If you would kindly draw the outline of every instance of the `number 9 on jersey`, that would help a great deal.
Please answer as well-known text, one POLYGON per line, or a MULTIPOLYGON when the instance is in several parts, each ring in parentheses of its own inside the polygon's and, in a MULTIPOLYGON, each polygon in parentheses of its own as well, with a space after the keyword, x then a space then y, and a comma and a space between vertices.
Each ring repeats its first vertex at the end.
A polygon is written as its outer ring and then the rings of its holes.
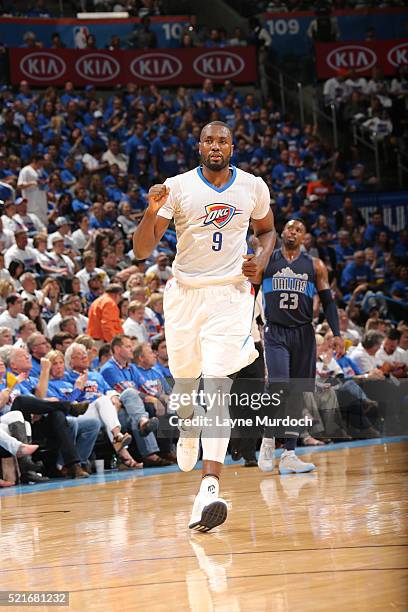
POLYGON ((222 247, 222 243, 223 237, 221 232, 215 232, 213 235, 213 241, 212 250, 215 251, 220 251, 222 247))

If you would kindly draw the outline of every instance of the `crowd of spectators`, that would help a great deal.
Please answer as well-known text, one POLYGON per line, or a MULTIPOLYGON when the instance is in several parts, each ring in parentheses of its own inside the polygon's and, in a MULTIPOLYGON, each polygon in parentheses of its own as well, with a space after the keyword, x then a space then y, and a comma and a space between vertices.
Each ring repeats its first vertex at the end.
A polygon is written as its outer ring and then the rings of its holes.
MULTIPOLYGON (((278 232, 288 218, 302 218, 308 229, 303 248, 326 262, 335 298, 347 317, 344 332, 360 352, 372 350, 361 332, 368 319, 368 333, 376 331, 376 352, 383 340, 377 333, 394 333, 407 299, 407 231, 396 232, 385 224, 380 210, 365 219, 349 196, 368 187, 372 179, 358 160, 347 161, 324 146, 310 124, 301 129, 290 115, 283 115, 272 98, 261 104, 253 94, 244 95, 228 81, 219 90, 207 79, 199 90, 191 91, 181 86, 173 95, 164 94, 155 86, 140 88, 132 84, 117 89, 104 99, 91 84, 79 92, 68 82, 62 91, 49 86, 40 96, 23 81, 15 92, 5 87, 0 95, 0 198, 5 202, 0 221, 0 344, 2 380, 1 407, 8 428, 8 414, 20 412, 23 425, 35 411, 40 419, 32 424, 33 433, 58 442, 58 452, 46 473, 86 478, 89 460, 100 428, 104 430, 123 470, 174 462, 175 431, 161 438, 157 431, 157 417, 166 419, 166 405, 171 383, 163 331, 163 288, 170 274, 177 238, 170 227, 149 260, 141 262, 134 259, 130 239, 146 206, 146 190, 152 184, 196 166, 200 128, 210 120, 224 120, 234 131, 235 148, 232 163, 265 179, 269 187, 278 232), (341 194, 344 205, 333 214, 327 202, 331 194, 341 194), (52 437, 62 422, 69 424, 70 435, 52 437), (49 414, 47 397, 56 399, 49 414)), ((41 469, 20 467, 26 481, 32 481, 41 469)), ((354 370, 357 376, 377 368, 362 369, 360 361, 354 370)), ((405 327, 401 337, 406 345, 405 327)))
POLYGON ((325 105, 334 104, 337 110, 340 126, 350 130, 354 124, 371 139, 380 142, 389 142, 391 135, 393 144, 398 144, 402 151, 406 148, 406 139, 408 132, 408 66, 401 66, 392 79, 385 79, 381 68, 373 67, 371 78, 367 79, 358 75, 355 71, 339 70, 337 75, 327 80, 323 86, 323 96, 325 105))

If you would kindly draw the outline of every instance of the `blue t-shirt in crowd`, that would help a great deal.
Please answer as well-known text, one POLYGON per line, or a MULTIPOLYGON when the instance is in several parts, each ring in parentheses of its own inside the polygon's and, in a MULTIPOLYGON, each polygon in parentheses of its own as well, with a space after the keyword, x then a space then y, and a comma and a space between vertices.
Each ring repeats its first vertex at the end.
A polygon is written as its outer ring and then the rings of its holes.
POLYGON ((134 368, 130 365, 126 367, 121 367, 115 359, 111 358, 101 367, 100 373, 111 388, 120 393, 126 389, 131 388, 138 388, 137 380, 135 379, 134 368))
MULTIPOLYGON (((105 380, 99 372, 88 372, 88 380, 84 388, 84 394, 80 401, 84 400, 91 402, 97 399, 102 394, 104 394, 111 389, 105 380)), ((79 376, 79 373, 72 370, 68 370, 65 377, 66 380, 74 384, 79 376)))

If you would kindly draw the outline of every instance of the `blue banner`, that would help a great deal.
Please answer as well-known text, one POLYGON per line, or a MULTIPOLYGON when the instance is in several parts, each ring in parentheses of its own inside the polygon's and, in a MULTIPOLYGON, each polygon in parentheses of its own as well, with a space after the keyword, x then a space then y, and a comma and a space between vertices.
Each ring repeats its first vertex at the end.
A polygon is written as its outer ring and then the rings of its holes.
MULTIPOLYGON (((23 37, 26 32, 30 31, 35 33, 37 40, 43 44, 44 48, 51 47, 51 35, 59 32, 63 44, 68 48, 84 48, 87 35, 92 34, 96 39, 96 45, 98 49, 107 48, 113 35, 120 36, 122 48, 126 49, 128 36, 140 27, 140 19, 79 20, 75 19, 42 19, 0 18, 0 42, 9 47, 20 47, 24 45, 23 37)), ((180 46, 180 40, 183 28, 188 22, 187 17, 179 16, 175 17, 152 17, 150 28, 155 34, 157 38, 157 44, 159 48, 176 48, 180 46)))
MULTIPOLYGON (((365 40, 368 28, 373 28, 375 40, 384 40, 402 38, 406 38, 408 30, 408 9, 377 9, 377 10, 348 12, 344 11, 338 11, 333 13, 332 17, 336 19, 340 34, 339 41, 352 41, 365 40)), ((273 52, 281 59, 285 56, 305 56, 312 52, 313 43, 307 32, 311 22, 316 18, 313 12, 304 12, 300 13, 269 13, 264 15, 264 24, 272 39, 273 52)))

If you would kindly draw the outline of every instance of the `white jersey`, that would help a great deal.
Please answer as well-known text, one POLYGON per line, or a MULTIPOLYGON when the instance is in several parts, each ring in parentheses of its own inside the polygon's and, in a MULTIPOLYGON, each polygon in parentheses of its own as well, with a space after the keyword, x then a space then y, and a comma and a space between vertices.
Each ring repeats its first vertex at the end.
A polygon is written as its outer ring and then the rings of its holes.
POLYGON ((168 199, 157 215, 169 219, 174 219, 177 236, 177 251, 173 266, 173 274, 180 282, 193 287, 201 287, 216 284, 238 283, 246 279, 242 274, 243 255, 247 253, 246 238, 250 219, 263 219, 270 209, 270 192, 263 179, 233 167, 231 179, 221 188, 217 188, 206 180, 200 167, 168 179, 164 183, 171 189, 168 199))

